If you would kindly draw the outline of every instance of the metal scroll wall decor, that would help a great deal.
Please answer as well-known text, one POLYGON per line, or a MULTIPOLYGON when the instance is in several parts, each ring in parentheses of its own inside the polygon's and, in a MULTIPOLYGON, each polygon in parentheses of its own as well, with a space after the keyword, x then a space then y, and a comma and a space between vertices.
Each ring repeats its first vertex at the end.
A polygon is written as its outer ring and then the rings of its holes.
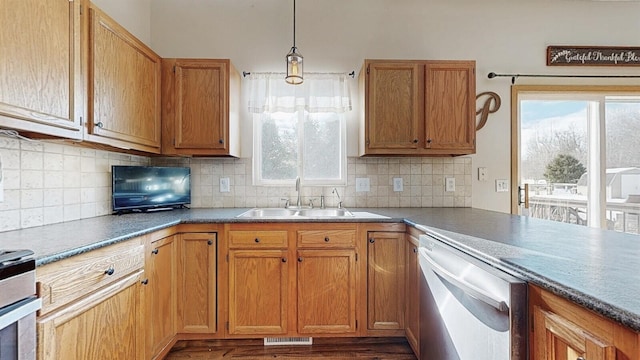
POLYGON ((501 105, 501 98, 497 93, 493 92, 484 92, 476 95, 476 101, 484 97, 484 102, 481 107, 481 108, 476 111, 476 115, 480 115, 480 119, 476 127, 476 131, 482 129, 485 125, 488 119, 489 114, 498 111, 501 105))

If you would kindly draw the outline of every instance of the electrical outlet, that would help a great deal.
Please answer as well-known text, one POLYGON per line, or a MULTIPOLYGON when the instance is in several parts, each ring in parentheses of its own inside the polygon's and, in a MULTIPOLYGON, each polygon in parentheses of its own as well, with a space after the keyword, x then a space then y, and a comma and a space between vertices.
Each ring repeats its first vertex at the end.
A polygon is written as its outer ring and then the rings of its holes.
POLYGON ((396 192, 402 192, 403 190, 403 178, 393 178, 393 191, 396 192))
POLYGON ((369 178, 356 178, 356 192, 369 192, 370 190, 370 183, 369 178))
POLYGON ((499 179, 497 180, 496 181, 496 192, 508 192, 509 190, 508 180, 504 179, 499 179))
POLYGON ((455 192, 455 178, 445 178, 445 192, 455 192))
POLYGON ((220 178, 219 182, 220 188, 220 190, 219 190, 221 193, 226 192, 230 192, 230 182, 229 178, 220 178))
POLYGON ((481 181, 487 181, 487 168, 485 167, 479 167, 478 170, 478 180, 481 181))

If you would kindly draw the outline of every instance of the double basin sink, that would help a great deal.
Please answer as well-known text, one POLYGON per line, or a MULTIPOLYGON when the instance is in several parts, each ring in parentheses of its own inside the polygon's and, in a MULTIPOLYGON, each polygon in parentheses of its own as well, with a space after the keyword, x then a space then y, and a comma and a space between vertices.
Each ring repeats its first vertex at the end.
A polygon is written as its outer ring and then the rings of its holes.
POLYGON ((295 219, 318 218, 347 218, 354 217, 354 214, 343 208, 253 208, 237 216, 238 218, 275 219, 295 219))

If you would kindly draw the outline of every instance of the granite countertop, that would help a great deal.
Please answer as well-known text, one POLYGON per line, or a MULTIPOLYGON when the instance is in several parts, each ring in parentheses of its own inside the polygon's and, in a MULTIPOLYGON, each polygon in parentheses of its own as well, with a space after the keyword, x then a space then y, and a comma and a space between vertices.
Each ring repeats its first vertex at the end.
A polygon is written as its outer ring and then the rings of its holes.
MULTIPOLYGON (((632 235, 470 208, 376 208, 372 209, 348 209, 355 212, 363 211, 383 215, 388 218, 358 218, 338 221, 404 222, 419 229, 426 227, 444 236, 443 241, 489 264, 566 298, 640 332, 640 236, 632 235)), ((19 249, 26 248, 34 250, 38 266, 181 223, 208 223, 257 222, 253 219, 239 219, 235 217, 247 209, 198 209, 106 216, 0 233, 0 249, 19 249)), ((335 220, 304 219, 305 222, 335 222, 335 220)), ((269 223, 275 220, 262 220, 269 223)))

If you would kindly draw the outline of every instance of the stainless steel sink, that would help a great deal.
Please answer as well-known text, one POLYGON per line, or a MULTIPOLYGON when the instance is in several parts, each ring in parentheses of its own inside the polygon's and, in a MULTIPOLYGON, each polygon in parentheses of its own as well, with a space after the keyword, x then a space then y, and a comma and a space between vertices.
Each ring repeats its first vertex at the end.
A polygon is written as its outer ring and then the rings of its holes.
POLYGON ((291 219, 320 218, 334 218, 355 217, 352 213, 345 209, 331 208, 305 208, 301 209, 281 208, 253 208, 237 216, 239 218, 246 218, 291 219))
POLYGON ((297 210, 288 209, 284 208, 255 208, 247 211, 237 216, 237 217, 242 218, 280 218, 291 217, 296 216, 297 210))
POLYGON ((334 208, 324 208, 326 209, 318 208, 314 208, 310 209, 302 209, 298 211, 298 216, 311 217, 353 217, 354 215, 346 209, 340 208, 342 209, 334 208))

